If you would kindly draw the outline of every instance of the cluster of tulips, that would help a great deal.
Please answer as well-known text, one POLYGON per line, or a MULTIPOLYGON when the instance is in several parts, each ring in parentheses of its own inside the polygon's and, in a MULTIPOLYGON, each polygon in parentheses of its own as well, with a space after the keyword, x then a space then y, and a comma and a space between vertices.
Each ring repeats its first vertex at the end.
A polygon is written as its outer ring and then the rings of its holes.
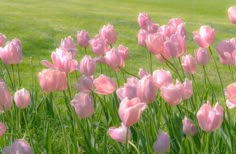
MULTIPOLYGON (((74 110, 78 117, 84 120, 94 115, 96 109, 94 106, 94 95, 102 95, 104 96, 114 94, 119 98, 119 102, 118 114, 121 122, 119 127, 113 126, 107 127, 109 136, 114 140, 127 145, 132 138, 132 132, 131 127, 140 121, 143 113, 147 108, 152 108, 151 103, 157 103, 156 100, 160 99, 167 103, 170 107, 177 106, 183 102, 189 101, 195 94, 193 91, 193 76, 197 71, 197 65, 202 66, 206 74, 205 65, 209 62, 211 54, 217 68, 217 64, 210 46, 214 43, 215 31, 212 27, 206 25, 200 27, 199 31, 193 31, 193 40, 198 44, 199 48, 195 50, 195 55, 187 54, 186 43, 186 36, 185 23, 179 18, 170 19, 167 25, 160 25, 153 22, 147 13, 140 13, 138 17, 138 24, 140 28, 137 36, 139 45, 147 49, 150 56, 154 55, 158 60, 168 66, 177 78, 175 82, 170 70, 160 69, 153 70, 151 62, 149 71, 140 68, 137 76, 130 73, 124 69, 126 60, 129 58, 129 52, 127 47, 121 44, 117 47, 113 47, 117 40, 117 36, 114 26, 110 24, 103 26, 98 34, 94 38, 90 38, 89 33, 84 30, 77 33, 77 44, 87 52, 88 47, 93 53, 94 57, 90 55, 85 55, 78 63, 77 58, 77 48, 71 36, 62 39, 60 46, 51 53, 51 62, 47 60, 42 60, 41 64, 47 68, 38 73, 39 84, 44 93, 48 94, 57 91, 69 91, 70 105, 74 110), (116 74, 118 72, 126 73, 130 75, 122 87, 118 87, 117 83, 110 77, 104 74, 100 74, 95 78, 97 65, 105 65, 116 74), (78 92, 73 98, 69 80, 69 75, 73 72, 81 72, 76 86, 78 92), (172 62, 179 59, 180 69, 172 62), (186 79, 187 76, 192 77, 192 79, 186 79)), ((198 132, 197 124, 204 132, 212 132, 220 128, 224 119, 224 109, 217 101, 214 106, 207 100, 197 111, 196 116, 198 124, 194 123, 193 120, 186 115, 182 121, 182 132, 188 136, 195 136, 198 132)), ((20 81, 18 88, 11 79, 12 88, 15 92, 13 101, 11 94, 5 81, 1 78, 0 83, 0 110, 4 115, 4 112, 10 110, 13 102, 21 110, 27 108, 31 101, 31 96, 29 91, 25 89, 16 90, 21 86, 20 81)), ((22 47, 20 39, 14 39, 8 43, 5 34, 0 34, 0 58, 4 65, 17 65, 21 63, 22 59, 22 47)), ((216 48, 221 64, 226 65, 236 65, 236 39, 234 38, 228 40, 224 40, 219 43, 216 48)), ((167 132, 160 129, 155 142, 153 142, 153 150, 157 153, 165 153, 169 151, 171 139, 167 132)), ((3 149, 3 153, 16 153, 29 154, 33 152, 28 142, 24 138, 16 140, 10 145, 3 149)), ((225 88, 224 92, 226 99, 226 106, 230 109, 236 107, 236 83, 231 83, 225 88)), ((228 15, 231 22, 236 25, 236 6, 228 8, 228 15)), ((0 122, 0 139, 6 133, 7 129, 4 122, 0 122)), ((211 86, 210 80, 208 81, 211 86)))

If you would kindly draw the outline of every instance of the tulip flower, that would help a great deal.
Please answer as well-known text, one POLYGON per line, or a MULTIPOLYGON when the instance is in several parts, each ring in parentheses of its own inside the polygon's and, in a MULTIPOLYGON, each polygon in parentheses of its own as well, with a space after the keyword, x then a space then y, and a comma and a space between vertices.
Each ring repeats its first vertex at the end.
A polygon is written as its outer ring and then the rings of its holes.
POLYGON ((5 134, 7 129, 4 123, 0 122, 0 138, 5 134))
POLYGON ((223 121, 224 112, 222 107, 217 102, 214 107, 213 109, 208 101, 207 103, 203 104, 197 113, 197 117, 199 125, 201 129, 207 132, 211 132, 214 131, 220 127, 223 121))
POLYGON ((146 41, 145 43, 147 35, 148 34, 146 30, 142 29, 140 29, 137 36, 138 40, 138 45, 140 45, 142 47, 146 47, 146 41))
POLYGON ((236 83, 232 83, 228 85, 225 90, 225 94, 227 98, 227 100, 226 104, 229 109, 235 108, 236 106, 236 83))
POLYGON ((232 24, 236 24, 236 6, 231 6, 228 10, 228 17, 229 19, 232 24))
POLYGON ((197 132, 197 130, 193 123, 189 118, 185 116, 182 122, 183 124, 183 133, 186 135, 190 136, 194 136, 197 132))
POLYGON ((155 55, 157 54, 161 54, 163 52, 164 46, 164 40, 163 36, 159 33, 156 33, 152 34, 148 34, 146 37, 145 44, 146 42, 146 47, 147 47, 149 51, 155 55))
POLYGON ((142 112, 146 109, 147 106, 145 102, 141 102, 141 100, 137 97, 132 99, 124 98, 121 102, 119 108, 119 116, 123 123, 126 127, 129 127, 133 125, 138 122, 141 117, 142 112))
POLYGON ((185 72, 189 74, 194 74, 196 71, 196 64, 194 59, 191 55, 187 54, 189 55, 182 56, 182 66, 185 72))
POLYGON ((195 58, 196 62, 200 65, 205 65, 209 62, 210 58, 210 56, 208 50, 200 47, 195 51, 195 58))
POLYGON ((15 39, 10 42, 8 42, 4 48, 0 48, 0 58, 2 59, 3 63, 8 64, 17 64, 21 63, 22 59, 22 48, 21 41, 19 39, 15 39))
POLYGON ((79 92, 81 93, 76 94, 71 102, 71 104, 74 108, 77 114, 80 118, 87 118, 93 115, 94 113, 93 101, 90 95, 87 93, 79 92))
POLYGON ((191 81, 187 79, 184 79, 186 80, 182 83, 178 83, 178 80, 176 84, 176 85, 180 87, 182 94, 182 99, 185 100, 190 98, 193 94, 193 92, 192 81, 191 81))
POLYGON ((100 36, 96 36, 96 37, 90 40, 89 43, 90 46, 92 51, 97 55, 104 55, 105 53, 105 44, 103 40, 100 36))
POLYGON ((77 50, 75 46, 73 38, 70 36, 67 37, 61 40, 60 49, 64 50, 71 53, 72 57, 75 58, 77 53, 77 50))
POLYGON ((143 68, 139 68, 138 76, 141 78, 143 78, 145 76, 150 75, 149 72, 145 71, 143 68))
POLYGON ((128 59, 129 55, 128 47, 126 47, 123 45, 119 45, 118 47, 118 51, 121 55, 124 61, 126 61, 128 59))
POLYGON ((0 33, 0 47, 3 47, 6 41, 6 36, 4 34, 0 33))
POLYGON ((5 83, 3 80, 0 80, 0 99, 1 97, 0 102, 0 112, 4 111, 5 110, 9 110, 11 108, 12 104, 11 96, 6 84, 5 83))
POLYGON ((19 109, 23 109, 25 108, 30 104, 31 100, 30 94, 28 90, 27 92, 27 90, 23 88, 24 89, 21 89, 15 92, 14 96, 14 100, 16 105, 19 109))
POLYGON ((159 69, 161 70, 156 70, 154 71, 152 76, 156 85, 157 88, 161 88, 161 87, 172 83, 172 76, 170 72, 163 69, 159 69))
POLYGON ((167 153, 170 147, 170 139, 169 135, 161 130, 160 130, 157 137, 156 141, 154 143, 153 148, 156 153, 161 153, 161 154, 163 153, 167 153))
POLYGON ((116 90, 117 86, 115 82, 110 78, 102 74, 97 78, 93 81, 93 83, 95 88, 95 92, 102 95, 108 95, 112 93, 116 90))
POLYGON ((106 25, 105 24, 101 30, 100 29, 100 34, 105 43, 105 44, 110 45, 115 43, 117 39, 116 32, 114 26, 110 24, 106 25))
POLYGON ((215 34, 215 30, 209 26, 205 25, 203 26, 201 26, 199 31, 194 31, 193 34, 194 36, 193 37, 195 41, 200 47, 204 48, 208 48, 210 45, 214 43, 215 34))
POLYGON ((131 132, 129 128, 128 128, 122 123, 120 127, 116 128, 117 127, 110 127, 108 131, 110 137, 114 140, 119 142, 124 143, 126 142, 126 135, 129 135, 127 136, 129 141, 131 137, 131 132))
POLYGON ((139 13, 138 18, 138 23, 140 28, 143 29, 147 30, 147 28, 150 21, 151 23, 151 20, 150 16, 146 13, 139 13))
POLYGON ((16 140, 10 145, 3 149, 3 154, 33 154, 32 150, 30 146, 26 140, 22 139, 18 139, 16 140))
POLYGON ((113 48, 107 52, 106 53, 104 57, 105 58, 105 62, 114 70, 117 71, 125 66, 125 63, 123 58, 120 52, 117 51, 117 49, 113 48))
POLYGON ((136 89, 137 85, 138 79, 137 79, 133 77, 130 78, 129 77, 127 83, 124 84, 123 88, 121 88, 117 89, 116 93, 120 100, 122 100, 127 97, 129 99, 131 99, 137 97, 136 89))
POLYGON ((95 60, 91 57, 86 55, 87 56, 84 56, 80 62, 79 69, 80 73, 86 76, 91 76, 95 73, 96 69, 96 64, 95 60))
POLYGON ((92 91, 93 87, 93 78, 91 77, 84 76, 80 77, 80 78, 76 86, 77 90, 80 92, 90 93, 92 91))
POLYGON ((81 30, 81 31, 77 33, 77 43, 78 43, 80 47, 82 47, 86 48, 89 44, 90 37, 88 32, 84 30, 81 30))

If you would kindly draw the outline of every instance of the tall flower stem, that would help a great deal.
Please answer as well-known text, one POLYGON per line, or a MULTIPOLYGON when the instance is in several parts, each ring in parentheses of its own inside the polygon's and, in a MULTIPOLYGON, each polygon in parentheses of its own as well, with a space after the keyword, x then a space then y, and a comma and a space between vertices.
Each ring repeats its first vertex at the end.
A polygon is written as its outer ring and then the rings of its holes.
POLYGON ((70 82, 69 73, 66 73, 67 80, 67 84, 69 96, 70 100, 72 99, 71 90, 70 86, 70 82))

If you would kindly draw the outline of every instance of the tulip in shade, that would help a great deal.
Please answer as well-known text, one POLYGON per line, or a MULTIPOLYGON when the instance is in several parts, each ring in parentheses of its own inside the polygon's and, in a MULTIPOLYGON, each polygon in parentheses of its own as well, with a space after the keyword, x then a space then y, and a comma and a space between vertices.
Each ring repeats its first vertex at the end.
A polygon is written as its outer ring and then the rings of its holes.
POLYGON ((6 41, 6 36, 4 34, 0 33, 0 47, 3 47, 6 41))
POLYGON ((183 133, 186 135, 190 136, 194 136, 197 132, 197 130, 193 123, 189 118, 185 116, 182 122, 183 124, 183 133))
POLYGON ((95 88, 95 92, 102 95, 108 95, 112 93, 116 90, 117 86, 115 82, 110 78, 102 74, 97 78, 93 81, 93 83, 95 88))
POLYGON ((114 140, 119 142, 124 143, 126 142, 126 134, 127 135, 129 136, 127 136, 128 138, 127 139, 130 140, 131 136, 131 132, 129 128, 128 128, 122 123, 120 127, 116 128, 117 127, 113 127, 109 128, 108 132, 110 137, 114 140), (127 133, 127 129, 128 131, 128 135, 127 133))
POLYGON ((82 118, 87 118, 93 115, 94 113, 93 101, 90 95, 86 93, 81 92, 76 95, 75 96, 71 102, 71 104, 74 108, 78 116, 82 118))
POLYGON ((75 46, 73 38, 70 36, 67 37, 62 40, 61 39, 60 49, 64 50, 71 53, 73 58, 75 58, 76 54, 77 54, 77 50, 75 46))
POLYGON ((3 48, 0 47, 0 58, 2 59, 3 63, 8 64, 17 64, 21 63, 22 59, 22 48, 21 41, 19 39, 16 39, 12 40, 13 41, 7 43, 5 47, 3 48))
POLYGON ((214 131, 220 127, 223 121, 224 112, 222 107, 217 103, 215 105, 213 109, 208 101, 207 103, 203 104, 197 113, 197 117, 199 125, 201 129, 207 132, 211 132, 214 131))
POLYGON ((229 19, 232 24, 236 24, 236 6, 231 6, 228 10, 228 17, 229 19))
POLYGON ((77 33, 77 41, 80 47, 82 47, 86 48, 89 44, 90 36, 89 38, 89 33, 87 31, 83 30, 77 33))
POLYGON ((141 117, 142 112, 146 109, 147 106, 145 102, 141 102, 141 101, 138 97, 131 99, 126 98, 121 101, 119 108, 119 116, 123 123, 126 127, 129 127, 133 125, 138 122, 141 117))
POLYGON ((115 43, 117 39, 116 32, 114 26, 110 24, 106 25, 105 24, 101 30, 100 29, 100 34, 102 38, 107 45, 110 45, 115 43))
POLYGON ((205 65, 209 62, 210 58, 210 56, 208 50, 200 47, 195 51, 195 58, 196 62, 200 65, 205 65))
POLYGON ((215 30, 209 26, 205 25, 203 26, 201 26, 199 31, 194 31, 193 34, 194 35, 193 38, 198 45, 203 48, 207 48, 212 44, 214 43, 215 34, 215 30))
POLYGON ((0 122, 0 138, 5 134, 7 129, 4 123, 0 122))
POLYGON ((105 62, 114 70, 117 71, 125 66, 125 63, 123 58, 120 52, 117 51, 117 49, 113 48, 107 52, 106 53, 104 57, 105 58, 105 62))
POLYGON ((191 55, 187 54, 189 55, 182 56, 182 66, 185 72, 189 74, 194 74, 196 71, 196 64, 194 59, 191 55))
POLYGON ((42 91, 49 92, 58 91, 62 91, 67 89, 67 80, 65 72, 61 72, 57 70, 51 69, 45 69, 41 72, 39 72, 39 77, 40 87, 44 90, 42 91))
POLYGON ((87 56, 84 56, 80 62, 79 69, 79 70, 81 73, 82 74, 86 76, 91 76, 95 73, 96 69, 96 64, 95 60, 91 57, 86 55, 87 56))
POLYGON ((170 72, 163 69, 159 69, 161 70, 156 70, 154 71, 152 76, 157 88, 161 88, 161 87, 172 83, 172 76, 170 72))
POLYGON ((15 92, 14 96, 14 100, 16 104, 16 105, 19 109, 23 109, 25 108, 30 104, 31 100, 30 94, 28 90, 27 92, 27 90, 23 88, 24 89, 21 89, 15 92))
POLYGON ((93 78, 92 77, 82 76, 79 80, 76 86, 76 87, 79 92, 83 92, 90 93, 92 91, 93 87, 93 78))
POLYGON ((30 146, 26 140, 22 139, 18 139, 16 140, 10 145, 3 149, 3 154, 33 154, 32 150, 30 146))
POLYGON ((156 153, 159 153, 164 154, 162 153, 167 153, 170 147, 170 138, 168 134, 160 130, 157 137, 156 141, 154 143, 153 148, 156 153))
POLYGON ((0 102, 0 112, 4 111, 5 110, 9 110, 11 108, 12 104, 11 96, 9 91, 4 81, 2 80, 0 80, 0 99, 1 97, 0 102))
POLYGON ((137 97, 136 88, 138 80, 137 78, 131 77, 127 79, 127 83, 124 84, 123 88, 121 88, 117 89, 116 93, 120 100, 122 100, 127 97, 129 99, 131 99, 137 97))
POLYGON ((225 90, 225 94, 227 98, 226 104, 229 109, 235 108, 236 106, 236 83, 232 83, 228 85, 225 90))

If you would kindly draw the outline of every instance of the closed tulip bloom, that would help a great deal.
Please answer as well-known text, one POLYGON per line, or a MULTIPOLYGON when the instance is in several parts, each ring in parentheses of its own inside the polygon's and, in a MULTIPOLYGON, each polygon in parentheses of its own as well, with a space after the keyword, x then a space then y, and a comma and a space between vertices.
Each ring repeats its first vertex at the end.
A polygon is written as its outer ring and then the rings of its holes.
POLYGON ((126 82, 123 87, 118 89, 117 89, 116 93, 120 100, 122 100, 127 97, 129 99, 131 99, 137 97, 136 89, 137 85, 138 79, 137 79, 133 77, 129 78, 128 78, 127 84, 126 82))
POLYGON ((182 99, 182 90, 178 85, 170 84, 166 86, 162 86, 161 89, 161 95, 164 100, 170 105, 179 105, 177 104, 181 103, 182 99))
POLYGON ((118 47, 118 51, 121 55, 124 61, 126 61, 128 59, 129 55, 128 47, 126 47, 123 45, 119 45, 118 47))
POLYGON ((156 33, 158 31, 159 25, 155 23, 151 22, 149 22, 147 26, 147 32, 150 33, 156 33))
POLYGON ((80 78, 76 86, 77 90, 80 92, 90 93, 92 91, 93 87, 93 78, 89 76, 84 76, 80 77, 80 78))
POLYGON ((184 100, 188 99, 193 95, 193 91, 192 82, 191 80, 185 79, 186 80, 182 83, 179 84, 181 84, 182 98, 184 100))
POLYGON ((236 106, 236 83, 232 83, 228 85, 225 90, 225 94, 227 98, 226 104, 229 109, 235 108, 236 106))
POLYGON ((0 33, 0 47, 3 47, 6 41, 6 36, 4 34, 0 33))
POLYGON ((0 112, 4 111, 5 110, 9 110, 11 108, 12 104, 11 96, 9 91, 4 81, 2 80, 0 80, 0 99, 1 97, 0 102, 0 112))
POLYGON ((105 62, 114 70, 117 71, 124 67, 125 66, 125 62, 122 56, 121 57, 121 53, 118 52, 117 49, 113 48, 107 52, 106 53, 104 57, 105 58, 105 62))
POLYGON ((198 45, 203 48, 207 48, 212 44, 214 43, 215 34, 215 30, 209 26, 205 25, 203 26, 201 26, 199 31, 194 31, 193 34, 194 35, 193 38, 198 45))
POLYGON ((27 107, 30 103, 31 101, 31 97, 29 91, 23 88, 24 89, 21 89, 15 92, 14 96, 14 100, 16 104, 16 105, 19 109, 23 109, 27 107))
POLYGON ((104 41, 107 45, 114 44, 116 42, 117 38, 115 29, 113 25, 109 24, 108 25, 104 25, 102 29, 100 30, 100 34, 104 41))
POLYGON ((115 82, 110 78, 102 74, 97 78, 93 81, 93 83, 95 88, 95 92, 102 95, 108 95, 112 93, 116 90, 117 86, 115 82))
POLYGON ((77 33, 77 43, 78 43, 80 47, 84 47, 84 48, 88 46, 89 44, 90 37, 88 32, 84 30, 81 30, 81 31, 77 33))
POLYGON ((89 41, 89 46, 90 44, 91 49, 93 52, 94 53, 97 55, 104 55, 105 53, 105 44, 103 40, 100 36, 97 36, 89 41))
POLYGON ((146 41, 145 43, 146 39, 147 35, 148 35, 147 31, 143 29, 140 29, 137 36, 138 40, 138 45, 140 45, 142 47, 146 47, 146 41))
POLYGON ((159 153, 163 154, 168 152, 170 147, 170 139, 169 135, 161 130, 160 129, 156 140, 154 143, 153 148, 155 152, 155 153, 159 153))
POLYGON ((197 113, 197 117, 199 125, 201 129, 207 132, 211 132, 214 131, 220 127, 223 121, 224 112, 222 107, 217 102, 214 107, 213 109, 208 101, 207 103, 203 104, 197 113))
POLYGON ((85 56, 84 56, 80 62, 79 69, 80 73, 86 76, 91 76, 95 73, 96 69, 96 64, 95 60, 91 57, 87 55, 85 56))
POLYGON ((72 98, 71 104, 74 108, 77 114, 80 118, 87 118, 93 115, 94 113, 93 101, 90 95, 87 93, 79 92, 81 93, 76 94, 73 99, 72 98))
POLYGON ((39 77, 40 87, 44 90, 42 91, 49 92, 58 91, 62 91, 67 89, 67 81, 66 74, 67 73, 52 69, 44 69, 43 71, 39 72, 39 77))
POLYGON ((155 55, 156 54, 161 54, 163 52, 164 46, 164 40, 163 36, 159 33, 155 33, 153 34, 149 34, 147 35, 145 43, 146 43, 146 47, 147 47, 149 51, 155 55))
POLYGON ((15 39, 10 42, 8 42, 4 48, 0 48, 0 58, 2 59, 3 63, 8 64, 17 64, 21 63, 22 59, 22 48, 21 41, 19 39, 15 39))
POLYGON ((183 126, 183 133, 186 135, 190 136, 194 136, 197 132, 197 130, 193 123, 189 118, 185 116, 182 122, 183 126))
POLYGON ((192 55, 184 55, 186 56, 182 56, 182 66, 185 72, 189 74, 194 74, 195 73, 197 68, 196 69, 196 64, 194 58, 193 59, 192 55))
POLYGON ((195 58, 198 64, 201 65, 205 65, 209 62, 210 58, 210 56, 208 50, 200 47, 195 51, 195 58))
POLYGON ((144 76, 143 78, 138 81, 137 86, 137 95, 140 99, 142 101, 146 102, 148 104, 152 103, 155 99, 157 91, 157 86, 156 88, 155 83, 151 75, 146 75, 148 76, 144 76))
POLYGON ((33 154, 32 150, 29 144, 26 140, 22 139, 18 139, 16 140, 10 145, 3 149, 3 154, 33 154))
POLYGON ((0 122, 0 138, 5 134, 7 129, 4 123, 0 122))
POLYGON ((231 6, 228 10, 228 17, 229 19, 232 24, 236 24, 236 6, 231 6))
POLYGON ((142 68, 139 68, 138 76, 141 78, 143 78, 145 76, 150 75, 148 71, 146 71, 142 68))
POLYGON ((128 140, 130 140, 131 136, 131 132, 129 128, 128 128, 122 123, 120 127, 116 128, 117 127, 110 127, 108 131, 109 136, 114 140, 119 142, 124 143, 126 142, 126 135, 128 135, 128 140))
POLYGON ((159 69, 161 70, 156 70, 154 71, 152 76, 156 85, 157 88, 161 88, 161 87, 172 83, 172 76, 170 72, 163 69, 159 69))
POLYGON ((123 123, 126 127, 129 127, 133 125, 138 122, 141 117, 142 112, 146 109, 147 106, 145 102, 141 102, 141 101, 138 97, 131 99, 126 98, 121 101, 119 108, 119 116, 123 123))
POLYGON ((71 53, 73 57, 74 58, 75 58, 77 54, 77 50, 75 46, 73 38, 70 36, 67 37, 61 40, 60 49, 62 49, 66 51, 71 53))
POLYGON ((146 13, 139 13, 138 18, 138 24, 141 29, 143 29, 147 30, 148 25, 151 21, 151 20, 150 16, 146 13))

